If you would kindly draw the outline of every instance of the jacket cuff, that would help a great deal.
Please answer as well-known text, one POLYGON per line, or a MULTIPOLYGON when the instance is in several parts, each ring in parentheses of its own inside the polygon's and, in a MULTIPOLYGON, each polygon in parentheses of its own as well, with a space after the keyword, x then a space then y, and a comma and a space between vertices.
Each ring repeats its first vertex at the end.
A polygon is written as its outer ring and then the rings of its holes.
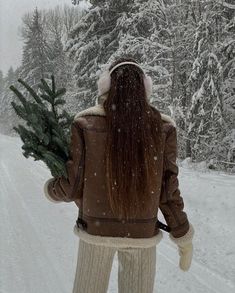
POLYGON ((48 200, 54 203, 58 203, 61 201, 58 201, 52 198, 50 195, 48 190, 49 184, 55 180, 55 178, 50 178, 45 182, 44 187, 44 193, 48 200))
POLYGON ((170 234, 169 233, 169 238, 176 244, 182 246, 183 246, 191 242, 192 242, 192 241, 195 231, 193 226, 190 222, 189 225, 189 229, 186 234, 178 238, 175 237, 170 234))

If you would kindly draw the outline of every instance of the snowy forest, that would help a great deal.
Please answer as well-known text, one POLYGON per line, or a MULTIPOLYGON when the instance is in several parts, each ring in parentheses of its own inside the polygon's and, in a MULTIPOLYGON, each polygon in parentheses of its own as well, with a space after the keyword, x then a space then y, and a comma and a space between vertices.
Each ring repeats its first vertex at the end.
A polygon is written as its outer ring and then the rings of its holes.
POLYGON ((21 78, 36 89, 41 78, 49 78, 53 72, 58 85, 67 89, 65 97, 67 110, 73 114, 97 103, 97 87, 96 82, 105 65, 122 56, 130 56, 136 59, 153 79, 153 93, 149 102, 162 112, 171 116, 177 125, 179 147, 178 156, 182 159, 189 158, 194 162, 205 161, 208 168, 231 171, 235 169, 235 4, 233 0, 135 0, 123 1, 89 0, 89 8, 81 10, 76 0, 64 6, 41 10, 36 7, 22 17, 21 36, 24 42, 21 65, 15 69, 10 67, 5 77, 0 70, 0 130, 2 134, 16 135, 11 128, 20 122, 10 103, 17 100, 8 87, 13 84, 19 86, 16 79, 21 78))

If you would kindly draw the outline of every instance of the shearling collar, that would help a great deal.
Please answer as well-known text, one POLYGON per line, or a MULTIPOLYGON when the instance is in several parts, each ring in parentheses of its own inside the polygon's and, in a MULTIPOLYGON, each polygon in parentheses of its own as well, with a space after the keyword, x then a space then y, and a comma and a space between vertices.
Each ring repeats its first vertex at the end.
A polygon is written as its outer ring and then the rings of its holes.
MULTIPOLYGON (((104 104, 97 104, 97 105, 90 107, 84 110, 79 112, 75 115, 74 120, 82 116, 91 115, 105 116, 106 115, 105 112, 103 105, 104 104)), ((168 115, 164 114, 160 112, 162 120, 169 122, 176 127, 176 124, 174 120, 168 115)))

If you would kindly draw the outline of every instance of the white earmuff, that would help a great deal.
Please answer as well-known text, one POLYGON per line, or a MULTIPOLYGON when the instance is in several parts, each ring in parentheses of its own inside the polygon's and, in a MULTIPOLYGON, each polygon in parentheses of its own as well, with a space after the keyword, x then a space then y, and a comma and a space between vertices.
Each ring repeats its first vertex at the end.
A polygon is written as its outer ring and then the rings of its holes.
MULTIPOLYGON (((118 64, 113 68, 112 69, 110 73, 109 70, 106 70, 102 73, 101 74, 97 82, 99 96, 100 96, 106 93, 110 90, 111 82, 111 72, 115 69, 121 65, 126 64, 132 64, 142 69, 139 65, 133 62, 123 62, 118 64)), ((145 74, 144 77, 144 84, 147 97, 149 99, 152 93, 152 78, 149 76, 145 74)))
POLYGON ((146 94, 147 98, 149 99, 152 94, 152 88, 153 84, 152 79, 150 76, 146 75, 144 77, 144 82, 146 94))
POLYGON ((97 82, 98 88, 98 92, 99 96, 100 96, 106 93, 110 90, 111 82, 111 77, 108 70, 107 70, 102 73, 101 74, 97 82))

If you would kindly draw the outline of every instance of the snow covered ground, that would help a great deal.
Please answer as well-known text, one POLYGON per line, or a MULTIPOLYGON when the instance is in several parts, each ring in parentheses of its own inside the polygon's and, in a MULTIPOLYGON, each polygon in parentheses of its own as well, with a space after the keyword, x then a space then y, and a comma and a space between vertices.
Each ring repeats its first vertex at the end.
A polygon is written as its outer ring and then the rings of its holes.
MULTIPOLYGON (((55 204, 48 201, 43 195, 43 184, 50 177, 50 173, 43 164, 23 157, 21 147, 22 143, 19 138, 0 135, 0 235, 0 293, 71 293, 75 271, 79 238, 72 232, 77 216, 78 211, 76 205, 72 203, 63 203, 55 204)), ((176 247, 168 238, 167 233, 157 248, 157 271, 154 292, 161 293, 226 293, 235 292, 235 176, 213 171, 198 171, 182 165, 179 176, 181 192, 184 198, 186 211, 195 228, 194 257, 190 271, 184 273, 178 269, 178 255, 176 247)), ((109 293, 117 293, 117 255, 115 255, 109 286, 109 293)))

